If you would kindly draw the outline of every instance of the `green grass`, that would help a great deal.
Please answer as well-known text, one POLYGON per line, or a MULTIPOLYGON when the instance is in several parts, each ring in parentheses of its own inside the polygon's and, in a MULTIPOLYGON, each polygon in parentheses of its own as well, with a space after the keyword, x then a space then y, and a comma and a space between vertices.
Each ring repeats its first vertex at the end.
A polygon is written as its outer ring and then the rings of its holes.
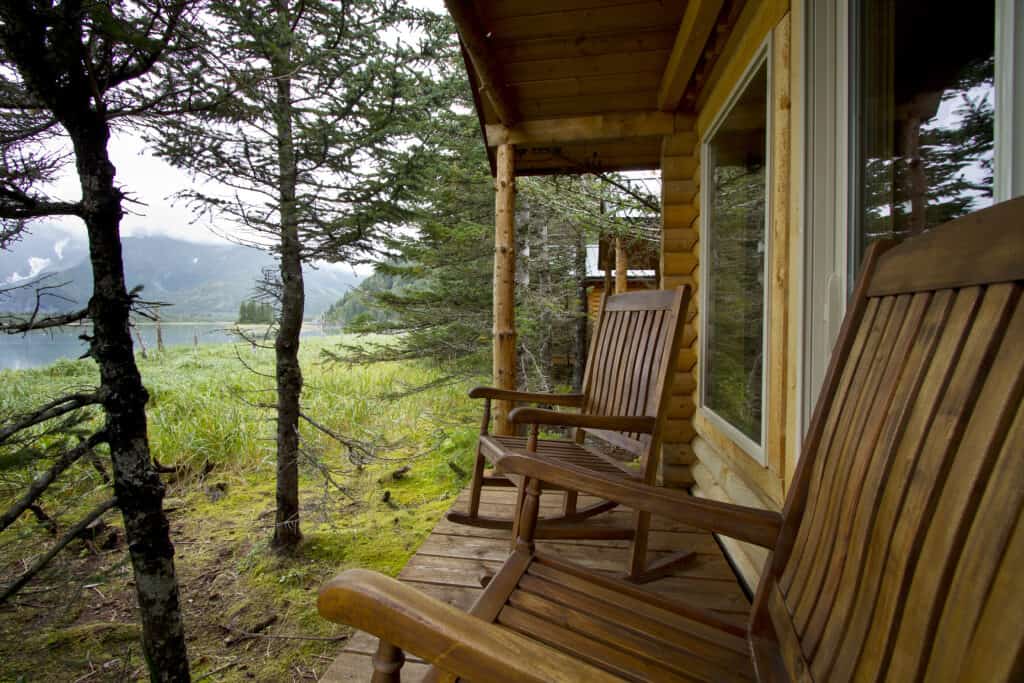
MULTIPOLYGON (((273 615, 278 618, 266 633, 329 637, 346 631, 319 618, 314 607, 319 584, 341 569, 360 566, 396 575, 458 493, 471 466, 479 408, 466 399, 466 385, 449 385, 397 399, 380 398, 439 377, 435 369, 410 363, 354 367, 320 364, 321 350, 340 339, 303 339, 304 412, 332 431, 375 447, 374 460, 356 464, 345 447, 304 423, 301 428, 306 451, 331 470, 346 494, 329 485, 315 466, 304 462, 301 480, 303 544, 293 556, 279 557, 269 551, 274 504, 273 412, 250 405, 274 401, 273 380, 255 373, 273 375, 273 351, 239 347, 237 352, 256 373, 244 368, 231 345, 171 349, 138 362, 151 397, 147 413, 153 457, 180 470, 167 478, 167 499, 193 672, 197 676, 235 661, 211 680, 286 680, 322 672, 343 643, 301 640, 250 640, 227 647, 225 626, 245 630, 273 615), (408 475, 396 481, 390 474, 404 463, 412 466, 408 475)), ((74 680, 106 662, 116 662, 90 680, 116 680, 127 671, 131 679, 142 664, 135 630, 134 594, 124 548, 98 554, 76 543, 27 591, 22 603, 0 610, 0 680, 74 680), (28 629, 36 636, 26 641, 21 635, 28 629)), ((0 371, 0 416, 18 412, 73 387, 85 388, 98 382, 94 364, 81 360, 28 371, 0 371)), ((44 506, 65 527, 107 493, 96 471, 81 462, 64 475, 44 499, 44 506)), ((28 516, 7 530, 0 539, 0 580, 9 580, 28 558, 50 542, 39 526, 28 516)), ((0 505, 7 506, 19 487, 45 465, 6 468, 0 484, 0 505)), ((107 520, 119 524, 116 513, 107 520)))

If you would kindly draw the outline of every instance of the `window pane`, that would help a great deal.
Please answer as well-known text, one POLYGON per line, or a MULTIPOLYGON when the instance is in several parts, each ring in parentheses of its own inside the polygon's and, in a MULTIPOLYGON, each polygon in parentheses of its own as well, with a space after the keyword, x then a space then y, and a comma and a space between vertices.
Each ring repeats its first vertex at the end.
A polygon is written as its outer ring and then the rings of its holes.
POLYGON ((855 272, 865 249, 872 240, 884 237, 903 238, 991 204, 993 192, 994 86, 994 42, 995 2, 982 0, 969 6, 947 0, 860 0, 858 12, 858 33, 854 98, 859 116, 854 120, 854 231, 852 255, 855 272))
POLYGON ((708 144, 709 188, 707 231, 707 263, 704 268, 707 290, 704 404, 756 443, 761 443, 764 310, 764 272, 766 220, 767 65, 762 65, 708 144))

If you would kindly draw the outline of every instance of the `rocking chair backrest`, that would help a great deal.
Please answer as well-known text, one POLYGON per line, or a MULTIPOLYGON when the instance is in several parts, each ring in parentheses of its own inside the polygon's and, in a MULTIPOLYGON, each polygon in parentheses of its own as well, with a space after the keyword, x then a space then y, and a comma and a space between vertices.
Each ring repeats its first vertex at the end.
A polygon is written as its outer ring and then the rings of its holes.
POLYGON ((680 287, 674 290, 642 291, 605 296, 591 343, 584 378, 584 413, 598 415, 643 416, 658 418, 658 427, 653 435, 592 430, 584 430, 588 434, 640 457, 645 482, 654 483, 657 473, 657 459, 649 456, 652 443, 656 447, 659 440, 678 354, 690 292, 689 288, 680 287))
POLYGON ((1024 671, 1024 375, 1024 202, 1022 198, 962 218, 898 245, 877 245, 871 250, 839 338, 784 512, 784 528, 758 591, 750 629, 760 669, 771 668, 770 649, 758 645, 776 641, 791 680, 993 681, 1020 680, 1024 671))

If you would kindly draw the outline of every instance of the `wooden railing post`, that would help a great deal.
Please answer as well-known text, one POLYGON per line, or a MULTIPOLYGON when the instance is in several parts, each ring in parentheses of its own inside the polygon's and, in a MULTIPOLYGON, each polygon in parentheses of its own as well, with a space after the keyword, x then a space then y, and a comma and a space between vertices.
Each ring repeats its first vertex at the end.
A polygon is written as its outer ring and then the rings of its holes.
POLYGON ((377 651, 372 658, 374 672, 371 679, 371 683, 401 683, 401 669, 405 660, 404 652, 396 646, 380 639, 377 651))
MULTIPOLYGON (((495 387, 512 390, 516 389, 516 363, 515 294, 515 225, 514 216, 515 206, 514 145, 504 144, 497 147, 496 172, 495 252, 493 283, 493 378, 495 387)), ((507 436, 513 432, 507 417, 513 405, 508 401, 496 401, 494 433, 507 436)))

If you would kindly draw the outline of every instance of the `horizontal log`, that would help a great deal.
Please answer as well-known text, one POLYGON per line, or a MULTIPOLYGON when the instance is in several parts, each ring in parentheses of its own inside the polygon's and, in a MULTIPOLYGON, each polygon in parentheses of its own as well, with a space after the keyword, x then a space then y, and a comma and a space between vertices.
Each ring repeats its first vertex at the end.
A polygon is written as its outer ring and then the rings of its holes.
POLYGON ((527 145, 539 145, 606 140, 621 140, 642 137, 651 137, 669 135, 679 131, 693 130, 693 117, 660 112, 625 112, 585 116, 523 121, 513 126, 490 124, 486 126, 487 144, 492 147, 504 144, 527 145))

